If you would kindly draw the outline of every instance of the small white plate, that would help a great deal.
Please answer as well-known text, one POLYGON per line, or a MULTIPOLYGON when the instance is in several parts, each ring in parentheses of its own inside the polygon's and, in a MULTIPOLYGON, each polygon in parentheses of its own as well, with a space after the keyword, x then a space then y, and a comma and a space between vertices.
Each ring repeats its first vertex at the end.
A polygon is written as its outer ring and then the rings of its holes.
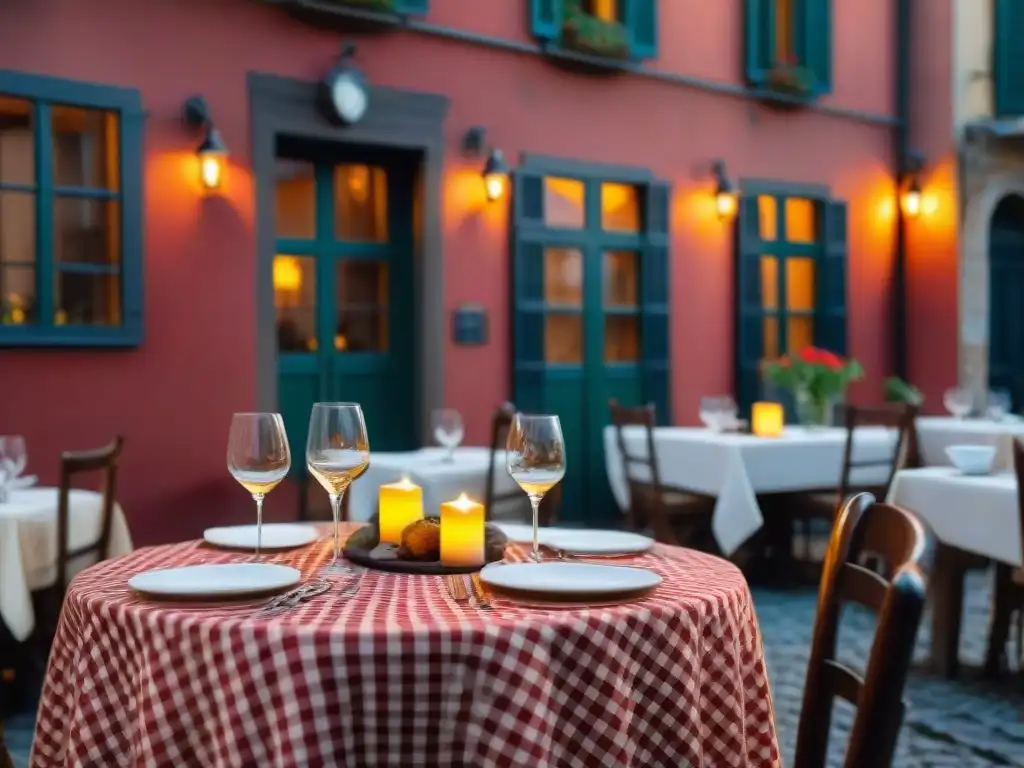
POLYGON ((132 589, 152 596, 180 598, 219 598, 232 599, 265 594, 293 587, 302 579, 300 571, 289 566, 267 563, 236 563, 187 566, 153 570, 137 574, 128 580, 128 586, 132 589))
POLYGON ((572 554, 604 556, 646 553, 655 543, 651 538, 630 532, 607 530, 568 529, 564 528, 557 529, 551 528, 543 535, 543 543, 550 547, 572 554))
POLYGON ((611 595, 636 592, 652 589, 662 582, 661 576, 651 571, 639 568, 586 563, 558 562, 493 564, 482 569, 480 576, 482 581, 496 588, 533 594, 584 598, 595 595, 611 595))
MULTIPOLYGON (((262 529, 262 549, 285 549, 303 546, 316 540, 318 536, 317 529, 311 525, 287 524, 263 524, 262 529)), ((257 525, 240 525, 236 526, 217 527, 208 529, 204 532, 204 538, 207 542, 216 546, 240 549, 255 549, 257 542, 257 525)))

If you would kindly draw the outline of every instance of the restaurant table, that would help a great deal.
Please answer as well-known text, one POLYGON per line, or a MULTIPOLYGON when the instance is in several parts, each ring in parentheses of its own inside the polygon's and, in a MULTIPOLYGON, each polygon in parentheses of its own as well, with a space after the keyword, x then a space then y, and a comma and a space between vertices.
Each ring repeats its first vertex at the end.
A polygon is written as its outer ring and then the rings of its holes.
MULTIPOLYGON (((779 754, 760 632, 745 578, 733 565, 710 555, 659 545, 649 554, 617 561, 657 570, 666 579, 650 596, 627 604, 586 609, 530 607, 492 596, 492 611, 451 600, 442 577, 366 571, 356 596, 340 598, 338 588, 275 618, 255 617, 258 603, 231 605, 158 603, 136 595, 126 585, 127 578, 143 570, 197 562, 233 562, 242 556, 188 542, 144 549, 84 571, 70 585, 42 691, 31 764, 36 768, 70 765, 196 766, 524 766, 551 768, 597 765, 708 768, 779 765, 779 754)), ((271 558, 313 575, 330 557, 326 540, 271 558)), ((526 552, 513 544, 505 556, 521 560, 526 552)))
MULTIPOLYGON (((52 585, 56 577, 57 551, 57 525, 59 489, 40 487, 9 491, 8 501, 0 504, 0 618, 16 640, 23 641, 29 637, 36 623, 30 592, 52 585)), ((102 495, 92 491, 74 489, 70 491, 68 540, 69 548, 78 548, 96 541, 100 534, 102 495)), ((132 551, 132 544, 126 520, 120 506, 115 504, 112 523, 109 555, 115 557, 132 551)), ((95 561, 95 556, 85 556, 71 562, 69 576, 95 561)))
POLYGON ((1024 438, 1024 420, 1011 414, 999 421, 979 418, 958 418, 943 416, 922 416, 917 418, 916 423, 920 453, 925 466, 950 466, 951 463, 945 453, 947 447, 961 444, 994 446, 997 450, 994 466, 999 470, 1012 470, 1012 440, 1018 437, 1024 438))
MULTIPOLYGON (((690 427, 656 427, 653 433, 661 482, 664 486, 703 494, 717 498, 712 520, 713 533, 723 552, 730 555, 764 524, 764 519, 756 498, 758 494, 793 492, 838 488, 842 470, 847 434, 845 428, 816 428, 787 427, 782 436, 773 439, 738 433, 717 433, 707 429, 690 427)), ((895 430, 879 427, 860 427, 855 431, 853 457, 855 462, 886 461, 892 457, 897 436, 895 430)), ((614 427, 608 426, 604 432, 606 469, 611 488, 621 510, 628 505, 628 491, 614 427)), ((888 473, 887 467, 870 466, 855 470, 852 477, 853 484, 868 485, 885 483, 888 473)), ((630 454, 646 455, 646 433, 644 427, 625 427, 624 436, 630 454)), ((650 479, 637 474, 638 481, 650 479)))
POLYGON ((456 448, 453 462, 445 461, 447 449, 430 447, 410 452, 372 452, 369 469, 350 486, 349 515, 352 521, 367 521, 377 510, 379 489, 381 485, 397 482, 404 476, 423 488, 424 511, 429 515, 438 515, 441 503, 454 500, 463 492, 478 501, 482 501, 486 492, 488 473, 493 459, 496 466, 496 494, 502 494, 517 490, 518 486, 507 473, 503 451, 494 459, 490 448, 469 446, 456 448))
POLYGON ((931 645, 931 663, 948 678, 956 675, 957 659, 963 600, 963 572, 957 552, 968 552, 1016 567, 1024 566, 1017 480, 1014 473, 1008 472, 982 476, 965 476, 953 467, 929 467, 920 469, 908 469, 897 472, 887 500, 917 514, 931 529, 939 543, 931 586, 933 594, 931 645))

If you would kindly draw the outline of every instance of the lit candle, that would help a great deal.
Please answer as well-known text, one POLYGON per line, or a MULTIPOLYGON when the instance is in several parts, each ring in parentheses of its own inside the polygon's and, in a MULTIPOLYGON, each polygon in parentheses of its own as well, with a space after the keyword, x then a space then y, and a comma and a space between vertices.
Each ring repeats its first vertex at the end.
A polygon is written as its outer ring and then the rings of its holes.
POLYGON ((751 419, 751 430, 755 435, 763 437, 780 437, 783 431, 784 419, 784 413, 782 405, 777 402, 756 402, 752 404, 751 419))
POLYGON ((483 505, 472 501, 463 492, 457 500, 443 503, 440 509, 441 528, 440 537, 440 558, 443 565, 454 566, 474 566, 483 565, 485 561, 485 546, 484 509, 483 505))
POLYGON ((379 486, 379 530, 381 543, 401 544, 402 532, 407 526, 423 518, 423 495, 421 487, 411 482, 406 476, 398 482, 379 486))

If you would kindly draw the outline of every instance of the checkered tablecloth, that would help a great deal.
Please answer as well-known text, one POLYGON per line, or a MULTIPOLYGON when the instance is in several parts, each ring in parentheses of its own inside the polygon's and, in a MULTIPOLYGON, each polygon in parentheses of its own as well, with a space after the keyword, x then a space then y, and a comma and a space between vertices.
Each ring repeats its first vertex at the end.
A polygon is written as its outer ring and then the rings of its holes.
MULTIPOLYGON (((279 618, 254 618, 255 605, 160 604, 135 595, 126 586, 127 577, 147 569, 184 564, 236 561, 245 557, 192 542, 142 550, 84 571, 71 583, 44 685, 31 763, 37 768, 52 766, 304 766, 512 766, 530 768, 605 766, 679 767, 777 766, 779 755, 760 634, 745 579, 731 564, 704 554, 659 545, 653 553, 626 561, 660 572, 666 580, 651 596, 632 604, 587 610, 528 607, 496 599, 490 612, 450 599, 442 578, 368 571, 356 597, 341 598, 338 588, 279 618)), ((331 543, 324 541, 272 559, 313 574, 329 557, 331 543)))

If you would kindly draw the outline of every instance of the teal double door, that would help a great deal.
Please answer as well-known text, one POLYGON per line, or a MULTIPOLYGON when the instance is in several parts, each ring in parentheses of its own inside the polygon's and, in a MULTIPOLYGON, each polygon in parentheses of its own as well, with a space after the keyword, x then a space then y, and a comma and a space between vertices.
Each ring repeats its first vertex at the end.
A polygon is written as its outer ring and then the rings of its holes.
POLYGON ((283 139, 278 142, 275 175, 276 247, 273 274, 278 360, 278 400, 294 453, 304 449, 311 405, 320 401, 349 401, 363 405, 372 450, 404 450, 418 446, 414 276, 413 195, 415 157, 371 148, 283 139))
POLYGON ((994 389, 1005 389, 1011 392, 1015 412, 1024 407, 1024 198, 1012 194, 1001 201, 993 214, 990 226, 989 263, 990 269, 989 372, 989 386, 994 389))

